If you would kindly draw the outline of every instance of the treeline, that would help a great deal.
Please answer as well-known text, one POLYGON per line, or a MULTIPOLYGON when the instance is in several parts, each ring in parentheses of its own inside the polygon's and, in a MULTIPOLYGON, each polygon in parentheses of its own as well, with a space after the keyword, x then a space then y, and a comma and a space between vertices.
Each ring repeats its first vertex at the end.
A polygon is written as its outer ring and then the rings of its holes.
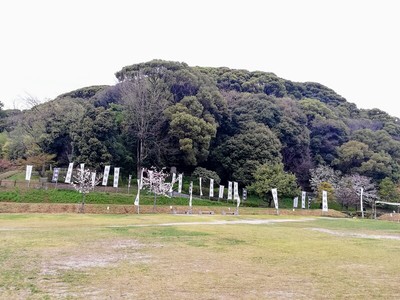
POLYGON ((156 60, 125 67, 115 74, 119 82, 113 86, 96 86, 83 88, 60 96, 51 101, 36 105, 26 111, 2 111, 1 124, 0 147, 3 160, 29 163, 40 167, 37 171, 44 172, 49 164, 63 167, 72 161, 100 170, 106 165, 119 166, 123 174, 134 174, 142 167, 176 167, 179 172, 190 174, 200 167, 217 173, 223 182, 230 180, 237 181, 243 186, 252 184, 256 170, 265 164, 274 165, 283 164, 284 171, 295 175, 299 186, 304 190, 310 190, 311 171, 320 166, 328 166, 343 176, 358 175, 370 178, 377 187, 383 180, 395 187, 400 177, 400 123, 398 119, 378 109, 367 110, 359 109, 329 88, 317 83, 300 83, 282 79, 271 73, 223 68, 191 67, 184 63, 156 60))

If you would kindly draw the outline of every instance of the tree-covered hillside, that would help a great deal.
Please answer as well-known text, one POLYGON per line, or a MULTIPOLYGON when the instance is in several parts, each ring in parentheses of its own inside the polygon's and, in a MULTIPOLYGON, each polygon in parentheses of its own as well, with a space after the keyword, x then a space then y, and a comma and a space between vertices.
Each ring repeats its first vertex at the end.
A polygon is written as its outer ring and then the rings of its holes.
POLYGON ((184 63, 156 60, 125 67, 115 74, 119 82, 113 86, 99 86, 87 87, 61 95, 52 101, 36 105, 25 111, 2 111, 0 143, 2 160, 19 161, 32 161, 64 167, 71 161, 84 163, 93 168, 99 169, 108 164, 119 166, 124 174, 136 173, 141 167, 177 167, 178 171, 190 174, 198 167, 216 171, 223 181, 234 180, 244 186, 252 183, 256 169, 265 164, 274 165, 283 164, 284 170, 295 175, 298 183, 303 189, 310 189, 311 171, 322 165, 341 172, 341 176, 360 175, 369 178, 378 186, 384 179, 396 185, 400 176, 400 121, 379 109, 366 110, 359 109, 329 88, 317 83, 299 83, 280 78, 272 73, 221 68, 191 67, 184 63))

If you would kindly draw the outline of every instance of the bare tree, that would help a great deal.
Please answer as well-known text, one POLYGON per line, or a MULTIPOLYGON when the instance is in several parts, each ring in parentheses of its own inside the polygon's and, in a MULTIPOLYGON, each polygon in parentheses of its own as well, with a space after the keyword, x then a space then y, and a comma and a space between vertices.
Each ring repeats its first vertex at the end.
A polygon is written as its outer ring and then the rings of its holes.
POLYGON ((157 152, 159 149, 159 140, 162 139, 162 129, 165 119, 163 113, 167 105, 170 94, 161 78, 145 76, 141 72, 137 72, 135 76, 122 82, 119 86, 122 100, 125 106, 126 111, 125 122, 127 132, 134 137, 136 144, 136 155, 137 175, 139 176, 145 160, 151 152, 157 152))

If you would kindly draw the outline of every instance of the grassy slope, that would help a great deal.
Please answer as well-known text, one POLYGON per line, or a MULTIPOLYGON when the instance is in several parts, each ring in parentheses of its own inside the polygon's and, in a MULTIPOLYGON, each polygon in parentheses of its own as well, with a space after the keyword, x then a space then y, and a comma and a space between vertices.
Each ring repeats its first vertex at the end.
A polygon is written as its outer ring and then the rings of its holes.
MULTIPOLYGON (((39 177, 36 175, 32 177, 31 183, 31 188, 27 189, 27 184, 25 181, 25 171, 11 171, 3 174, 3 178, 11 182, 18 181, 17 187, 13 187, 13 183, 8 187, 0 187, 0 201, 28 203, 76 203, 81 201, 81 195, 75 191, 58 189, 54 189, 52 183, 48 183, 48 190, 34 188, 38 186, 39 177)), ((102 192, 102 187, 97 187, 97 192, 89 194, 86 201, 87 203, 98 204, 128 204, 132 203, 132 198, 136 194, 137 190, 135 186, 131 187, 130 195, 122 192, 126 192, 126 182, 120 182, 120 192, 102 192)), ((208 201, 208 197, 204 196, 201 200, 196 199, 199 193, 198 189, 197 182, 194 182, 194 197, 193 206, 232 206, 232 202, 226 204, 226 199, 219 201, 208 201)), ((158 197, 157 204, 164 205, 187 205, 189 199, 181 198, 176 198, 171 199, 164 197, 158 197)), ((241 206, 258 207, 266 207, 267 203, 258 197, 249 193, 247 201, 241 206)), ((279 207, 289 209, 293 207, 293 199, 287 198, 281 198, 279 201, 279 207)), ((143 199, 142 204, 146 204, 150 205, 154 200, 153 196, 144 192, 141 198, 143 199)), ((183 185, 183 192, 188 194, 189 181, 186 180, 183 185)), ((330 208, 340 211, 341 207, 336 203, 329 203, 330 208)), ((318 203, 313 203, 311 208, 316 209, 320 208, 318 203)), ((205 187, 203 192, 205 196, 209 190, 205 187)), ((214 191, 214 195, 218 195, 217 187, 214 191)), ((225 188, 225 198, 227 191, 225 188)), ((59 187, 63 187, 62 183, 59 187)))

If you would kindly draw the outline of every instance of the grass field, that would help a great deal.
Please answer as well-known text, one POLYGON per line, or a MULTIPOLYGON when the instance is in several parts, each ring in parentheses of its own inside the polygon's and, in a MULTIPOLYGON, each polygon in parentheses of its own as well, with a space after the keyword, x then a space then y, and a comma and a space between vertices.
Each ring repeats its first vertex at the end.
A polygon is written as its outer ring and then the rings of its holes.
POLYGON ((370 220, 258 216, 210 216, 136 215, 46 214, 0 214, 0 299, 338 299, 344 298, 359 299, 396 299, 400 294, 400 257, 400 224, 370 220))

